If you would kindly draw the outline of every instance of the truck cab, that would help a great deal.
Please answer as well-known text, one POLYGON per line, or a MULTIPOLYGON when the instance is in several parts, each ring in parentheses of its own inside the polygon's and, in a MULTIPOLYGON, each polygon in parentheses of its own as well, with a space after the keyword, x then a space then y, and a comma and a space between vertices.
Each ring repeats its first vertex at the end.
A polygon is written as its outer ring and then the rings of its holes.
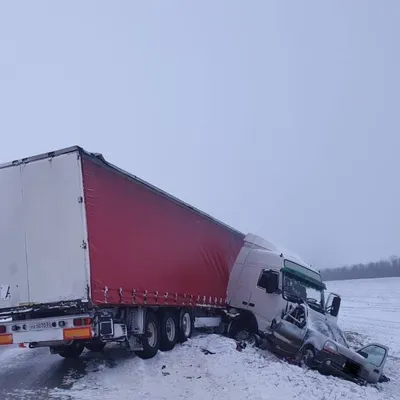
MULTIPOLYGON (((233 266, 228 284, 227 297, 229 306, 239 314, 245 317, 245 326, 262 335, 270 333, 272 324, 276 317, 280 317, 292 307, 301 302, 305 302, 314 310, 324 314, 333 319, 337 320, 341 301, 340 296, 336 294, 325 295, 326 287, 322 280, 320 272, 295 257, 283 254, 275 245, 253 234, 247 234, 244 240, 244 244, 233 266)), ((237 325, 235 331, 238 331, 237 325)))

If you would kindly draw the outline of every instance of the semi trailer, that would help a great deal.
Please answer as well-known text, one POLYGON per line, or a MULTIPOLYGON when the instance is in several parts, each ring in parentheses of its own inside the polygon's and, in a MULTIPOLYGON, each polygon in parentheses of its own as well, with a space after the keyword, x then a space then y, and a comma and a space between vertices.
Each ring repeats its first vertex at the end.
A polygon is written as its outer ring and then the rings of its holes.
POLYGON ((216 329, 238 339, 267 335, 276 316, 301 299, 306 300, 316 309, 337 319, 341 297, 332 294, 325 302, 325 286, 318 271, 294 257, 284 254, 271 243, 255 235, 242 233, 205 213, 110 163, 101 154, 88 152, 78 145, 2 164, 0 170, 0 344, 50 348, 51 353, 67 358, 78 357, 84 350, 101 351, 107 343, 118 342, 145 359, 153 357, 159 351, 172 350, 175 345, 188 339, 196 328, 216 329))

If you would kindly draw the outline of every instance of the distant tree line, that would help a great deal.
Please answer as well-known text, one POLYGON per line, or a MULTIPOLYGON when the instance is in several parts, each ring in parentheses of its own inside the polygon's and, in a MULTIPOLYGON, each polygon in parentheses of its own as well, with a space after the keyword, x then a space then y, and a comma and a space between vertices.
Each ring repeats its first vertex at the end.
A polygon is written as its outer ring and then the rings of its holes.
POLYGON ((324 281, 343 280, 391 277, 400 277, 400 258, 397 256, 393 256, 389 259, 376 262, 372 262, 364 264, 358 264, 331 269, 321 270, 321 274, 324 281))

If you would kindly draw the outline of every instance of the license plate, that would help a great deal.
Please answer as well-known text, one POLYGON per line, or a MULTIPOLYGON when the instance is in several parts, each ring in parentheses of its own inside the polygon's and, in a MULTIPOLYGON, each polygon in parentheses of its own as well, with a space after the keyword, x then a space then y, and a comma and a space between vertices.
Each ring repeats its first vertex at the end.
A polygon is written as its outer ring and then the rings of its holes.
POLYGON ((31 324, 29 327, 30 330, 39 330, 52 328, 52 323, 50 322, 37 322, 39 323, 31 324))

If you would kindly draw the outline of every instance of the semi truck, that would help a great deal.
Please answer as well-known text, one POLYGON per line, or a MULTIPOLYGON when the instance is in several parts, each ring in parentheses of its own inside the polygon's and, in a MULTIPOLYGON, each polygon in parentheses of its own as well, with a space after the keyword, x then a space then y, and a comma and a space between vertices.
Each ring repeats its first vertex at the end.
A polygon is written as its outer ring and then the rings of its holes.
POLYGON ((170 351, 178 343, 186 341, 195 329, 214 329, 239 340, 267 336, 276 317, 301 298, 320 311, 337 319, 341 296, 334 295, 325 300, 325 286, 319 272, 295 257, 284 254, 271 243, 253 234, 246 235, 160 189, 108 162, 101 154, 89 152, 78 146, 63 149, 8 162, 0 166, 0 345, 18 345, 31 348, 48 347, 51 353, 67 358, 78 358, 85 349, 96 352, 101 351, 107 343, 118 342, 144 359, 152 358, 158 351, 170 351))

